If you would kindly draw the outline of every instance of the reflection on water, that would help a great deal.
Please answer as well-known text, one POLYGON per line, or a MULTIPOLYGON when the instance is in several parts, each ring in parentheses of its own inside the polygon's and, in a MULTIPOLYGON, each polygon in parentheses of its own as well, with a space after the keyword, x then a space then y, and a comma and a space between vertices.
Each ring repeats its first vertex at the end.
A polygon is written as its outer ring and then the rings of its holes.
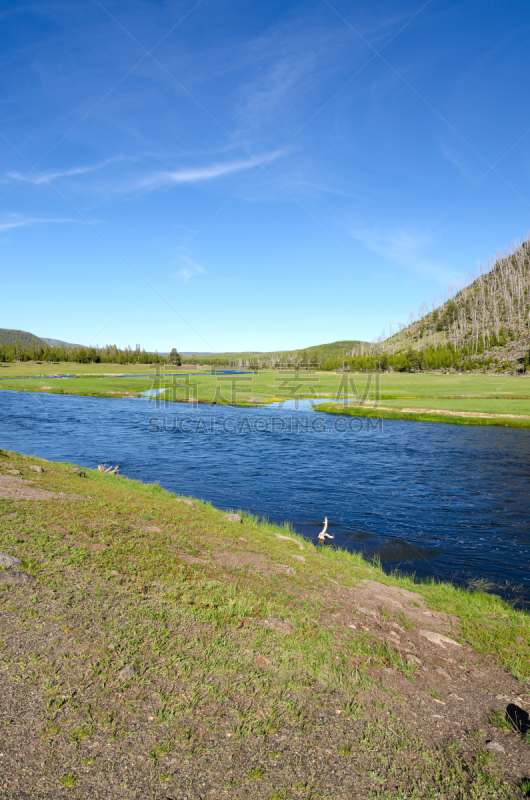
POLYGON ((141 395, 147 397, 155 397, 159 396, 164 393, 168 389, 166 388, 152 388, 154 389, 149 389, 139 393, 141 395))
POLYGON ((373 424, 334 427, 335 419, 346 423, 346 418, 287 408, 242 408, 161 403, 154 399, 109 399, 4 391, 0 391, 0 447, 53 459, 69 461, 93 468, 100 462, 119 464, 121 473, 145 481, 157 481, 170 490, 203 498, 222 508, 240 508, 275 521, 289 521, 296 530, 315 541, 326 515, 337 546, 364 553, 369 558, 378 555, 386 568, 457 581, 486 580, 498 586, 505 583, 522 585, 526 600, 530 599, 528 568, 530 548, 530 431, 392 420, 385 420, 382 431, 373 424))

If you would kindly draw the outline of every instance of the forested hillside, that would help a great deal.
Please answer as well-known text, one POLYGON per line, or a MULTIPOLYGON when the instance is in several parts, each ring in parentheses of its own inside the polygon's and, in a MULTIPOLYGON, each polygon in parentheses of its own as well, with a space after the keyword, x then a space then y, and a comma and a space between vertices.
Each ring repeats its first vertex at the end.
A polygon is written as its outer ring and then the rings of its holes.
MULTIPOLYGON (((355 369, 376 369, 421 370, 444 369, 525 372, 529 365, 530 347, 530 239, 502 254, 498 254, 477 276, 471 274, 469 284, 450 288, 439 305, 432 301, 430 311, 427 302, 423 303, 417 315, 411 312, 408 325, 399 325, 396 333, 391 330, 388 337, 382 336, 369 345, 358 347, 352 357, 346 360, 345 365, 355 369)), ((328 368, 337 368, 343 361, 335 359, 322 365, 328 368)))
MULTIPOLYGON (((157 353, 146 352, 138 347, 133 351, 130 347, 121 349, 113 345, 102 347, 52 346, 36 337, 25 344, 21 344, 19 339, 3 344, 0 338, 0 362, 35 362, 58 363, 68 362, 73 363, 115 363, 125 365, 129 364, 178 363, 171 353, 168 358, 163 357, 157 353)), ((8 331, 8 333, 20 333, 17 331, 8 331)))
POLYGON ((483 271, 469 284, 456 291, 452 286, 449 290, 449 297, 440 307, 427 311, 426 305, 420 309, 419 319, 387 342, 399 345, 403 343, 451 345, 456 349, 468 348, 471 353, 483 353, 499 346, 504 347, 510 342, 516 342, 510 349, 515 351, 526 346, 530 335, 529 324, 530 296, 530 240, 510 252, 496 259, 491 267, 483 271))
POLYGON ((44 340, 26 331, 11 329, 6 329, 0 328, 0 345, 13 345, 18 344, 21 348, 39 346, 45 346, 44 340))

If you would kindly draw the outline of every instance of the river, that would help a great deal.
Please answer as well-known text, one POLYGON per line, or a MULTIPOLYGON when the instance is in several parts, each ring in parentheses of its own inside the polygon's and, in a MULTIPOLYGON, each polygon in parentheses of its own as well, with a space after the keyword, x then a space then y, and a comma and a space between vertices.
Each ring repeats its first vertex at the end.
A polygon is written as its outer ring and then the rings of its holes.
POLYGON ((522 605, 530 604, 530 431, 397 420, 366 420, 317 413, 307 408, 240 408, 166 403, 150 398, 107 399, 4 390, 0 391, 0 447, 95 469, 98 463, 119 464, 122 475, 148 482, 157 482, 169 490, 207 500, 219 508, 242 509, 275 522, 288 521, 294 529, 315 541, 326 515, 335 545, 380 559, 384 568, 466 584, 471 581, 487 581, 497 593, 522 605))

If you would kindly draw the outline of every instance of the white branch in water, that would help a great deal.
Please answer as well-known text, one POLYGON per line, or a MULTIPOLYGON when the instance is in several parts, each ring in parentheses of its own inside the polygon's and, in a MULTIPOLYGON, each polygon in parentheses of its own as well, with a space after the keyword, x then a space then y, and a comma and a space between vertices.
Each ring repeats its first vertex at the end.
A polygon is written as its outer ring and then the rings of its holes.
POLYGON ((327 517, 325 517, 323 530, 318 534, 318 540, 324 543, 326 538, 333 539, 335 535, 331 535, 327 533, 328 523, 327 517))
POLYGON ((97 470, 106 473, 114 474, 118 474, 119 470, 119 466, 118 465, 113 468, 112 466, 108 467, 107 469, 106 464, 106 463, 102 464, 99 464, 97 470))

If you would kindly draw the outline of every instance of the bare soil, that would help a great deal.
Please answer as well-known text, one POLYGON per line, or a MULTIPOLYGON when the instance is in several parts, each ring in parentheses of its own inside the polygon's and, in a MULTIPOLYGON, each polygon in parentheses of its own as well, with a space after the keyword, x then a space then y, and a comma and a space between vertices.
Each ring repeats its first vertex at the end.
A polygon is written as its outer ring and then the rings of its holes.
POLYGON ((62 492, 54 492, 39 488, 34 485, 34 480, 28 480, 17 476, 13 476, 5 474, 0 474, 0 498, 15 500, 34 500, 38 501, 54 499, 56 500, 83 499, 82 496, 73 494, 66 494, 62 492))

